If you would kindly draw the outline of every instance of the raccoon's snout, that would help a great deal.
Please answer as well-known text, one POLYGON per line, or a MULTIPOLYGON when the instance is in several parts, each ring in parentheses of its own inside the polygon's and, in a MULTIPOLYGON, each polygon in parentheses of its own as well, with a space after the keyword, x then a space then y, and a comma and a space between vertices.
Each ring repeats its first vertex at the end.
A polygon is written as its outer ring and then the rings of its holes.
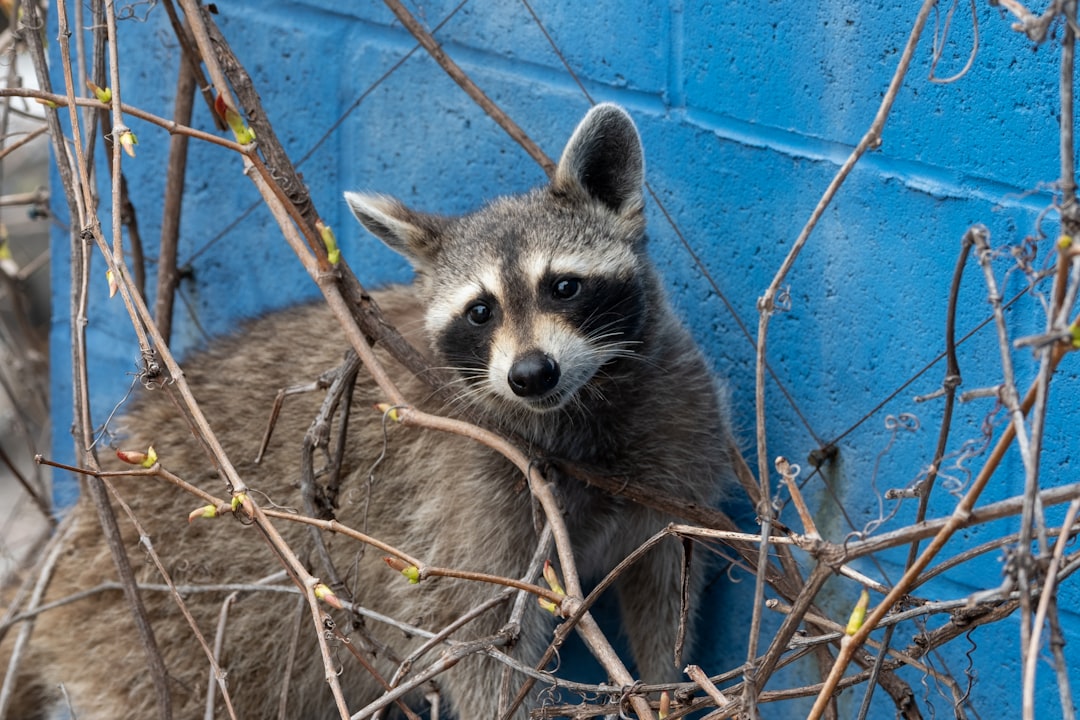
POLYGON ((511 367, 508 373, 507 380, 510 387, 515 394, 521 397, 540 397, 553 389, 557 385, 561 375, 558 363, 552 358, 543 352, 536 350, 528 353, 517 359, 511 367))

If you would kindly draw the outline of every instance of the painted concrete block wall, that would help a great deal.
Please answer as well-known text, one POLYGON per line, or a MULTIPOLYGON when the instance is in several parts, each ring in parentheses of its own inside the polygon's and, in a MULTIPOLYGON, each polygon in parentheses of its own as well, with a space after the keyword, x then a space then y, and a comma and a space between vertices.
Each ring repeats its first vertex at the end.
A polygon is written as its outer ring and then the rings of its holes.
MULTIPOLYGON (((474 80, 553 157, 590 104, 585 96, 626 105, 640 125, 647 152, 648 183, 674 223, 649 201, 651 248, 667 279, 671 296, 730 388, 750 459, 753 451, 753 338, 757 325, 756 302, 840 164, 870 124, 896 66, 918 8, 902 2, 721 3, 687 0, 588 3, 542 0, 531 5, 559 50, 557 54, 523 2, 410 2, 410 6, 474 80), (680 237, 702 260, 696 265, 680 237)), ((947 35, 940 33, 950 9, 943 6, 921 40, 879 148, 859 163, 786 280, 791 307, 771 321, 769 360, 775 379, 767 388, 769 454, 787 456, 811 475, 807 455, 816 448, 835 444, 839 456, 806 482, 823 533, 835 541, 864 529, 895 508, 882 493, 914 483, 932 458, 941 402, 913 402, 942 384, 945 302, 962 235, 976 221, 989 226, 994 246, 1017 246, 1028 236, 1056 233, 1050 188, 1058 176, 1057 45, 1031 46, 994 7, 978 4, 978 48, 969 71, 947 85, 930 80, 960 73, 975 44, 971 8, 959 4, 947 35), (942 56, 934 66, 934 29, 942 56)), ((350 264, 367 284, 406 280, 407 265, 355 226, 340 198, 344 188, 384 191, 425 210, 450 213, 469 210, 495 194, 520 191, 544 181, 543 173, 435 64, 379 3, 219 1, 219 23, 256 82, 276 130, 302 170, 321 215, 335 228, 350 264)), ((175 349, 193 349, 254 315, 318 295, 261 208, 242 216, 256 198, 235 157, 194 142, 182 222, 181 261, 191 268, 175 318, 175 349)), ((953 644, 940 658, 961 680, 973 652, 971 704, 981 716, 1018 716, 1018 625, 1006 620, 953 644)), ((178 51, 161 8, 151 8, 143 21, 120 24, 124 101, 169 117, 178 51)), ((90 340, 94 417, 99 423, 122 401, 136 368, 137 350, 119 303, 106 303, 103 273, 93 273, 90 340)), ((697 659, 706 667, 731 668, 744 656, 752 581, 733 584, 717 570, 703 624, 707 629, 697 659)), ((71 459, 67 238, 56 236, 53 353, 56 456, 71 459)), ((168 142, 163 131, 131 121, 140 139, 137 158, 124 164, 145 237, 157 236, 168 142)), ((1044 481, 1049 485, 1075 481, 1077 367, 1067 362, 1053 392, 1044 481)), ((956 490, 968 482, 965 452, 977 446, 994 401, 982 400, 961 407, 946 474, 956 490)), ((960 347, 965 389, 995 384, 1001 376, 993 327, 985 325, 960 347)), ((1000 554, 991 553, 966 570, 939 578, 926 595, 957 598, 1000 583, 1000 554)), ((973 262, 963 282, 957 328, 965 335, 989 317, 985 286, 973 262)), ((1042 330, 1039 303, 1026 296, 1009 309, 1010 330, 1017 336, 1042 330)), ((1014 496, 1023 486, 1019 458, 1011 456, 987 500, 1014 496)), ((1027 287, 1005 249, 996 266, 1008 299, 1027 287)), ((1076 587, 1061 590, 1069 637, 1080 635, 1076 587)), ((905 558, 899 553, 864 571, 896 581, 905 558)), ((839 581, 829 588, 839 618, 858 590, 839 581)), ((1044 665, 1040 690, 1048 717, 1057 713, 1056 690, 1044 665)), ((906 679, 939 710, 950 705, 911 672, 906 679)), ((933 513, 949 513, 955 498, 940 489, 933 513)), ((1030 357, 1018 355, 1021 384, 1034 377, 1030 357)), ((750 529, 752 510, 734 501, 730 510, 750 529)), ((894 524, 911 520, 914 502, 901 504, 894 524)), ((212 127, 205 107, 196 105, 196 126, 212 127)), ((879 692, 874 716, 892 716, 879 692)), ((964 540, 974 546, 987 531, 974 530, 964 540)), ((1036 262, 1043 263, 1050 240, 1043 239, 1036 262)), ((851 716, 862 696, 846 699, 851 716)), ((790 507, 782 519, 799 525, 790 507)))

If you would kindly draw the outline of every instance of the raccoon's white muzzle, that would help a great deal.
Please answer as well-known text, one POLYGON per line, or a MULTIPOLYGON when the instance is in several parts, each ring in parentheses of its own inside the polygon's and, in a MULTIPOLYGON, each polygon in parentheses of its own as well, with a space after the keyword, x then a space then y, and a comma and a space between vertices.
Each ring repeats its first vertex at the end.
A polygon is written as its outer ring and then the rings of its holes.
POLYGON ((596 347, 578 332, 556 317, 536 317, 530 345, 524 348, 519 339, 509 332, 499 332, 493 343, 487 379, 490 388, 504 399, 537 412, 545 412, 563 407, 587 384, 607 359, 602 347, 596 347))

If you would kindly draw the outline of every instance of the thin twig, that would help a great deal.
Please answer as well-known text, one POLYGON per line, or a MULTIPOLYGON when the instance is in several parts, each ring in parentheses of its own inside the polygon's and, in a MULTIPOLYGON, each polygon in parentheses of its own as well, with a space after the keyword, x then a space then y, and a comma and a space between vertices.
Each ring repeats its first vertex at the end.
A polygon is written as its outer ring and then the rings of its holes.
POLYGON ((423 26, 404 6, 399 0, 384 0, 387 6, 431 56, 456 83, 497 123, 542 167, 549 177, 553 176, 556 168, 555 164, 502 109, 497 106, 445 52, 434 38, 423 26))
POLYGON ((768 508, 759 513, 761 525, 761 535, 753 598, 754 611, 751 616, 751 622, 748 632, 747 652, 746 656, 743 695, 743 711, 751 720, 755 720, 759 717, 756 699, 757 692, 764 683, 764 679, 758 679, 754 661, 757 655, 760 639, 762 616, 761 610, 764 606, 765 593, 773 514, 772 508, 762 503, 758 506, 768 508))
POLYGON ((717 707, 723 707, 727 705, 729 701, 724 695, 712 682, 699 666, 695 665, 690 665, 685 668, 685 673, 716 703, 717 707))
POLYGON ((50 525, 55 525, 57 521, 48 502, 39 489, 33 486, 30 481, 26 478, 15 463, 0 446, 0 462, 12 475, 23 489, 35 506, 50 525))
MULTIPOLYGON (((105 538, 124 588, 140 641, 147 658, 149 674, 156 692, 159 715, 163 720, 168 720, 172 713, 166 669, 144 606, 139 595, 132 570, 108 499, 100 480, 92 477, 87 484, 88 492, 95 505, 105 538)), ((83 214, 73 214, 72 223, 77 222, 99 241, 100 231, 89 181, 89 173, 82 147, 77 113, 73 111, 75 104, 74 82, 71 73, 69 33, 65 7, 61 2, 57 7, 61 62, 65 83, 65 92, 71 111, 69 117, 73 136, 76 165, 83 204, 77 207, 83 214)), ((73 386, 82 390, 74 395, 75 405, 76 453, 89 467, 97 467, 90 433, 89 404, 85 358, 85 337, 73 314, 73 386)), ((30 28, 36 28, 40 23, 34 2, 26 5, 26 20, 30 28)), ((32 29, 29 35, 32 45, 40 46, 40 35, 32 29)), ((84 271, 79 281, 84 286, 79 288, 81 302, 85 301, 84 289, 87 278, 84 271)), ((74 179, 71 184, 65 184, 65 191, 70 192, 69 201, 76 197, 74 179)), ((42 77, 45 68, 38 68, 40 85, 47 90, 48 84, 42 77)), ((125 287, 123 297, 130 310, 130 301, 125 287)), ((53 139, 55 144, 62 144, 58 133, 53 139)), ((141 345, 145 348, 145 338, 140 337, 141 345)))
MULTIPOLYGON (((759 316, 758 341, 755 368, 755 419, 759 474, 759 485, 762 497, 759 503, 759 513, 771 512, 768 474, 769 460, 766 440, 765 365, 769 319, 777 309, 776 298, 782 284, 813 230, 857 162, 867 150, 880 146, 882 130, 905 77, 919 39, 931 10, 936 4, 936 0, 924 0, 915 21, 893 77, 869 129, 836 174, 793 244, 776 274, 758 303, 759 316)), ((811 717, 816 720, 824 711, 827 700, 823 699, 812 710, 811 717)), ((756 617, 761 611, 761 606, 756 604, 753 611, 756 617)), ((820 698, 826 698, 823 692, 820 698)))
MULTIPOLYGON (((123 113, 158 126, 171 133, 182 133, 196 139, 244 154, 248 151, 237 142, 193 128, 177 124, 175 121, 165 119, 134 106, 123 104, 122 109, 123 113)), ((24 97, 38 99, 62 107, 83 107, 99 109, 106 109, 110 107, 93 98, 76 97, 72 99, 64 95, 55 94, 51 90, 26 88, 0 88, 0 97, 24 97)))
POLYGON ((222 694, 230 718, 237 720, 225 680, 225 674, 218 664, 220 650, 212 651, 198 625, 188 609, 187 604, 176 588, 160 557, 154 548, 150 537, 131 508, 119 493, 108 478, 95 478, 100 480, 132 524, 139 536, 140 542, 157 571, 168 587, 173 600, 184 617, 210 664, 211 680, 216 683, 222 694))
POLYGON ((757 430, 758 458, 761 475, 760 482, 765 501, 769 500, 767 479, 768 455, 765 442, 764 363, 768 320, 776 309, 776 298, 787 275, 820 219, 859 159, 869 150, 880 146, 883 129, 892 106, 901 88, 917 44, 931 10, 936 4, 936 0, 924 0, 915 21, 897 67, 873 121, 865 134, 836 174, 793 244, 776 274, 758 303, 760 318, 759 322, 755 404, 757 416, 757 430))
MULTIPOLYGON (((823 684, 809 716, 812 720, 819 718, 824 707, 835 690, 856 649, 878 625, 890 608, 904 596, 930 562, 940 551, 956 531, 970 522, 974 506, 1015 437, 1015 423, 1010 423, 1003 432, 967 492, 947 519, 940 525, 931 542, 883 600, 867 614, 863 624, 851 637, 851 641, 840 652, 829 676, 823 684)), ((1050 357, 1051 373, 1066 351, 1056 345, 1050 357)), ((1029 391, 1021 407, 1027 410, 1034 401, 1035 390, 1034 385, 1029 391)))
MULTIPOLYGON (((33 613, 39 606, 50 581, 55 566, 65 548, 65 538, 76 522, 69 516, 57 528, 47 547, 27 607, 28 613, 33 613)), ((18 669, 22 654, 28 643, 33 629, 34 622, 31 614, 23 626, 11 650, 0 694, 0 718, 5 717, 14 689, 18 669)))
POLYGON ((25 133, 20 139, 10 143, 6 142, 8 136, 4 136, 5 141, 2 148, 0 148, 0 161, 8 155, 16 151, 37 139, 42 135, 50 131, 47 124, 42 125, 25 133))
MULTIPOLYGON (((1067 532, 1063 532, 1059 535, 1050 559, 1038 604, 1031 627, 1031 636, 1022 671, 1022 696, 1024 712, 1031 707, 1031 718, 1035 713, 1035 675, 1037 667, 1042 629, 1051 605, 1056 597, 1055 591, 1058 580, 1058 570, 1061 566, 1066 546, 1073 536, 1067 532)), ((1070 503, 1063 525, 1064 528, 1071 528, 1080 513, 1080 498, 1070 503)), ((1063 703, 1063 708, 1068 710, 1069 715, 1073 714, 1071 701, 1063 703)), ((1062 666, 1059 670, 1066 670, 1065 686, 1068 687, 1067 668, 1062 666)))
MULTIPOLYGON (((184 194, 189 136, 182 133, 175 133, 170 139, 158 256, 157 284, 154 306, 154 317, 163 340, 167 343, 171 337, 173 308, 179 277, 177 262, 181 216, 184 194)), ((193 109, 196 86, 195 76, 191 69, 191 64, 185 56, 179 65, 174 107, 173 122, 180 126, 190 125, 193 109)))
MULTIPOLYGON (((1034 446, 1025 421, 1018 394, 1006 319, 1001 306, 1001 297, 991 263, 993 254, 989 244, 989 232, 979 225, 973 235, 979 263, 983 270, 989 299, 994 315, 1001 361, 1002 379, 1000 398, 1008 413, 1025 472, 1024 508, 1021 515, 1020 538, 1017 548, 1017 578, 1021 594, 1021 657, 1024 664, 1030 652, 1031 616, 1030 598, 1031 574, 1035 570, 1031 553, 1031 542, 1035 512, 1035 503, 1038 490, 1038 464, 1035 460, 1038 450, 1038 433, 1034 438, 1034 446)), ((1049 375, 1048 354, 1043 352, 1043 361, 1035 385, 1035 416, 1044 408, 1049 375)), ((1025 720, 1034 720, 1034 706, 1029 706, 1024 713, 1025 720)))

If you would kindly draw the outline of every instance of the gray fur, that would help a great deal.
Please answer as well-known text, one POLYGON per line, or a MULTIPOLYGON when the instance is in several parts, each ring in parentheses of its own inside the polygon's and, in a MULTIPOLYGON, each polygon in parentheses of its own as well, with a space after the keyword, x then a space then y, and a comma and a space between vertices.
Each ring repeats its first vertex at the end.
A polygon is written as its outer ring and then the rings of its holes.
MULTIPOLYGON (((413 262, 418 271, 417 284, 373 293, 389 319, 417 344, 427 347, 434 365, 450 365, 441 348, 453 346, 462 317, 444 298, 471 302, 462 285, 491 290, 504 354, 514 362, 529 353, 551 356, 563 372, 544 397, 520 397, 497 385, 506 378, 471 370, 462 374, 455 405, 430 407, 428 388, 383 357, 408 398, 433 411, 455 413, 463 406, 546 462, 560 495, 584 580, 594 582, 672 518, 589 488, 554 468, 574 464, 699 503, 714 503, 731 472, 728 418, 700 352, 671 312, 659 279, 645 253, 641 145, 629 115, 607 104, 590 111, 569 142, 552 185, 521 196, 500 198, 474 214, 450 219, 418 214, 387 197, 346 194, 350 207, 366 227, 413 262), (576 337, 570 311, 541 312, 547 286, 535 279, 567 257, 584 284, 606 279, 632 291, 634 318, 613 318, 609 327, 632 335, 576 337), (576 366, 598 358, 601 366, 572 394, 564 384, 581 381, 576 366)), ((390 426, 385 451, 382 418, 369 408, 384 399, 362 373, 356 389, 343 488, 335 517, 436 565, 519 577, 536 544, 532 503, 518 471, 493 452, 455 436, 390 426)), ((310 380, 339 363, 345 342, 325 307, 308 306, 268 316, 184 364, 197 397, 239 471, 265 502, 299 508, 298 461, 301 440, 321 400, 315 396, 290 397, 275 432, 276 440, 260 467, 252 463, 276 389, 310 380)), ((28 686, 51 689, 64 682, 79 718, 152 717, 155 700, 122 595, 111 590, 49 612, 37 622, 28 686)), ((290 686, 288 717, 334 717, 309 619, 292 594, 242 594, 231 609, 223 663, 237 710, 242 718, 276 718, 286 652, 299 620, 301 634, 290 686)), ((251 582, 280 568, 256 532, 229 518, 187 524, 186 514, 200 502, 156 480, 120 482, 177 584, 251 582)), ((430 629, 437 629, 497 591, 490 586, 437 578, 410 586, 374 552, 338 536, 326 540, 358 603, 430 629)), ((678 680, 671 653, 679 614, 681 547, 674 539, 659 546, 624 576, 617 587, 625 629, 643 680, 678 680)), ((124 421, 131 434, 124 447, 154 445, 165 467, 196 484, 223 495, 222 483, 170 404, 154 392, 142 398, 124 421)), ((169 596, 147 591, 145 599, 170 671, 177 718, 201 717, 208 665, 169 596)), ((49 601, 95 585, 115 575, 91 506, 83 499, 75 509, 77 526, 49 591, 49 601)), ((494 719, 502 666, 475 656, 437 679, 446 702, 459 719, 494 719)), ((531 663, 551 638, 552 618, 530 601, 514 654, 531 663)), ((338 646, 342 682, 354 711, 380 692, 364 671, 338 646)), ((225 593, 201 593, 185 598, 204 631, 211 636, 225 593)), ((485 616, 456 635, 465 639, 493 634, 506 622, 506 607, 485 616)), ((403 656, 418 642, 370 621, 364 629, 403 656)), ((160 582, 129 527, 129 551, 142 582, 160 582)), ((277 523, 295 549, 310 558, 311 539, 302 527, 277 523)), ((388 678, 394 664, 380 651, 376 663, 388 678)), ((364 634, 340 620, 359 646, 364 634)), ((490 359, 496 351, 484 346, 477 352, 490 359)))

